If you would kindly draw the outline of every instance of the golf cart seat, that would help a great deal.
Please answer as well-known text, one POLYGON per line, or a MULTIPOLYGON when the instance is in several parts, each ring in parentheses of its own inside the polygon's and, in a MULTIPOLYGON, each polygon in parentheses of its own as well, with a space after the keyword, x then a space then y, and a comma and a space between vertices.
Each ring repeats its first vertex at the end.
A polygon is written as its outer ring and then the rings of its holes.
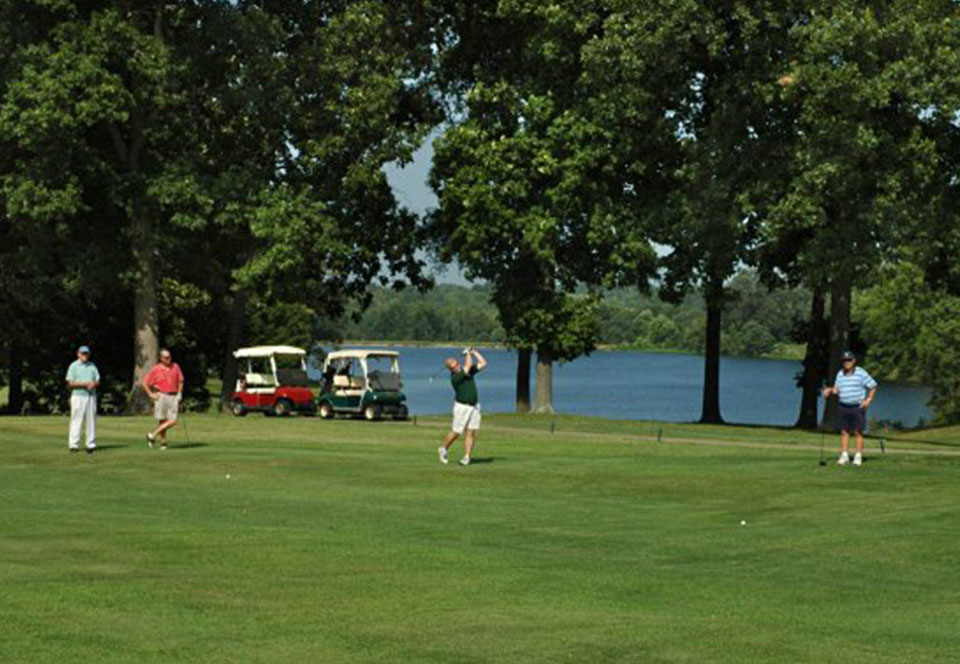
POLYGON ((365 387, 363 377, 358 377, 343 375, 335 375, 333 379, 333 383, 335 390, 345 396, 362 396, 365 387))
POLYGON ((274 382, 272 376, 264 374, 252 373, 245 374, 245 379, 247 386, 251 388, 274 387, 274 382))
POLYGON ((342 375, 334 375, 334 386, 338 388, 347 389, 364 389, 364 381, 362 377, 357 377, 342 375))

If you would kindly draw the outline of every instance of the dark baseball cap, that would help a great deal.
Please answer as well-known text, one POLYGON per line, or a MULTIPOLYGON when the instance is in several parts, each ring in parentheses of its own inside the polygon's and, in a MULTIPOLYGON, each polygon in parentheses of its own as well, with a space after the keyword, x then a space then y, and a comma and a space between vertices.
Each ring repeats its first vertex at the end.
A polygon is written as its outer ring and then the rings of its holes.
POLYGON ((841 358, 843 362, 844 361, 856 360, 856 358, 855 354, 851 351, 844 351, 841 358))

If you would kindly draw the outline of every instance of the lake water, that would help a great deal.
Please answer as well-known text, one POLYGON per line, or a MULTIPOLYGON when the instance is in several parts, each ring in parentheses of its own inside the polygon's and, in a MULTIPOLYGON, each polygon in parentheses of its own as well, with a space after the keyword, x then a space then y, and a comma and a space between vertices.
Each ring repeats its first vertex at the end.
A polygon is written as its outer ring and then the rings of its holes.
MULTIPOLYGON (((694 421, 699 419, 702 395, 703 357, 694 355, 648 353, 636 351, 604 351, 554 366, 554 407, 558 413, 596 416, 615 419, 694 421)), ((721 361, 721 408, 724 419, 730 423, 792 425, 796 422, 801 396, 794 379, 801 366, 799 362, 791 361, 724 357, 721 361)), ((404 388, 412 415, 449 413, 452 402, 452 389, 442 363, 445 357, 458 354, 460 349, 395 347, 401 354, 404 388)), ((484 412, 514 413, 516 353, 502 349, 483 349, 489 365, 476 379, 484 412)), ((925 387, 883 383, 870 410, 870 419, 898 421, 909 427, 931 419, 931 413, 926 404, 931 392, 925 387)))

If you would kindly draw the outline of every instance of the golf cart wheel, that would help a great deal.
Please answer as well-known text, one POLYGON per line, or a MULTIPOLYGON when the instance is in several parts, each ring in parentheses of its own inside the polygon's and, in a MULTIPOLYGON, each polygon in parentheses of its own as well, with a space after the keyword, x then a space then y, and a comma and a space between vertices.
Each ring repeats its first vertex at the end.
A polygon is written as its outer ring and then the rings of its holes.
POLYGON ((319 416, 323 419, 333 419, 335 415, 334 409, 330 403, 325 402, 320 404, 319 409, 319 416))
POLYGON ((398 421, 403 420, 407 420, 409 416, 409 412, 407 407, 405 405, 401 405, 393 415, 393 419, 398 421))
POLYGON ((275 402, 274 409, 274 414, 279 417, 286 416, 290 415, 292 411, 292 405, 290 401, 286 399, 279 399, 275 402))
POLYGON ((231 405, 231 411, 234 416, 243 417, 247 415, 247 411, 242 401, 238 400, 234 400, 231 405))
POLYGON ((379 419, 381 415, 381 408, 379 404, 369 404, 364 408, 363 413, 365 420, 371 421, 379 419))

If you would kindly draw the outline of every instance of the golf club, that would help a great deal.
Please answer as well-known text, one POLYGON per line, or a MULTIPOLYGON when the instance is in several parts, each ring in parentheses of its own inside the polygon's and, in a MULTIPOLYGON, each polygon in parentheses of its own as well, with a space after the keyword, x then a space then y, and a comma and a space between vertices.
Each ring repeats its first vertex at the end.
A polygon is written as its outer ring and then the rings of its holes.
POLYGON ((184 412, 181 408, 180 416, 179 414, 179 419, 183 426, 184 431, 188 447, 191 444, 188 430, 186 420, 184 416, 184 412))
MULTIPOLYGON (((826 466, 827 464, 825 458, 824 450, 825 440, 825 432, 823 428, 823 424, 821 424, 821 440, 820 451, 819 466, 826 466)), ((819 407, 819 399, 822 398, 822 391, 818 397, 818 409, 819 407)), ((826 405, 824 402, 824 408, 826 405)), ((825 403, 825 397, 824 400, 825 403)))

